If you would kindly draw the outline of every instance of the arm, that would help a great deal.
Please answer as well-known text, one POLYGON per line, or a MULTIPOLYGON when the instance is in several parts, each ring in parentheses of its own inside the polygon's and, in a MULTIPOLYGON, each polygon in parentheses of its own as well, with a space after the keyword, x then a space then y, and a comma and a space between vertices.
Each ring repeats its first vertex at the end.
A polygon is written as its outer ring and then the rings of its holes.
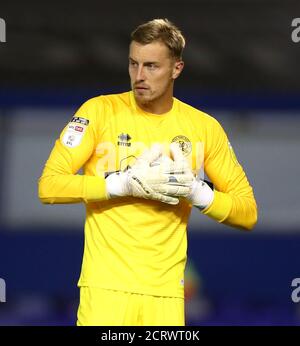
POLYGON ((213 120, 213 126, 207 131, 207 139, 205 151, 204 169, 207 175, 215 186, 213 202, 201 212, 219 222, 235 227, 251 230, 255 225, 257 221, 257 207, 252 188, 241 165, 236 160, 234 152, 222 127, 216 120, 213 120))
POLYGON ((86 102, 80 107, 75 116, 81 119, 76 119, 73 117, 71 122, 65 127, 55 145, 46 163, 41 177, 40 177, 38 186, 39 190, 39 197, 42 203, 66 203, 91 202, 104 200, 108 199, 106 191, 105 181, 104 177, 76 174, 79 170, 89 159, 95 150, 97 125, 98 107, 96 101, 92 99, 86 102), (73 136, 73 141, 68 141, 68 136, 73 136), (79 126, 79 131, 74 130, 76 126, 79 126))

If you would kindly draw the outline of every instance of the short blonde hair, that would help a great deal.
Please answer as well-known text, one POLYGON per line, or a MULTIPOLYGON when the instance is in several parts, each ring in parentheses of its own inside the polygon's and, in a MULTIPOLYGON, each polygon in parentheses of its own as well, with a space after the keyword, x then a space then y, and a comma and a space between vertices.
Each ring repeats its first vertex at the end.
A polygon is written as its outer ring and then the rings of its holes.
POLYGON ((185 39, 182 34, 180 30, 171 22, 167 19, 154 19, 138 26, 131 34, 131 42, 134 41, 144 45, 151 43, 155 41, 160 41, 164 43, 169 49, 171 56, 177 59, 182 60, 182 53, 185 46, 185 39))

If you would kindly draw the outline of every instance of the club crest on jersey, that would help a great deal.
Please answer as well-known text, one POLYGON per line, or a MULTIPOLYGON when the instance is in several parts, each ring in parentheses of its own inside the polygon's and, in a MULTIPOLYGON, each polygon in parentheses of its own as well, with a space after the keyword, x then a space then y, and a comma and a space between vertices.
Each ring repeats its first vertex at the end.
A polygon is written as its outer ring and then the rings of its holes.
POLYGON ((190 140, 185 136, 181 135, 178 135, 172 139, 172 143, 178 143, 184 155, 184 156, 188 156, 191 153, 192 149, 192 144, 190 140))
POLYGON ((118 137, 119 141, 117 143, 118 146, 125 146, 130 147, 131 145, 130 141, 131 139, 130 135, 128 134, 121 133, 118 137))

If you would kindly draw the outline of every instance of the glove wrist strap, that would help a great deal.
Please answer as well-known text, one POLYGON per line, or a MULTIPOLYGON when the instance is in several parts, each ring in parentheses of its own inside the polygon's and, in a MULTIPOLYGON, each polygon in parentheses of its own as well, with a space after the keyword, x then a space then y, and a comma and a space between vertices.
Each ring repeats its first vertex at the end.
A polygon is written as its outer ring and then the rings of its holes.
POLYGON ((212 183, 207 181, 205 181, 199 180, 201 181, 196 181, 193 183, 192 190, 191 194, 189 199, 194 206, 201 210, 203 210, 207 208, 212 202, 214 198, 214 188, 212 183))

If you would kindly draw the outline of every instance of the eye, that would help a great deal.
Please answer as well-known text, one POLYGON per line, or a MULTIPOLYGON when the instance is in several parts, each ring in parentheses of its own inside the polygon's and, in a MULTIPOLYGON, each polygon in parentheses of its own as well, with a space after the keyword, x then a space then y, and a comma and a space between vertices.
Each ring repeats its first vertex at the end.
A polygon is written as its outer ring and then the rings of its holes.
POLYGON ((151 70, 155 69, 157 67, 156 64, 152 63, 148 65, 148 68, 151 70))
POLYGON ((137 66, 137 63, 134 61, 130 60, 129 63, 129 65, 133 67, 137 66))

